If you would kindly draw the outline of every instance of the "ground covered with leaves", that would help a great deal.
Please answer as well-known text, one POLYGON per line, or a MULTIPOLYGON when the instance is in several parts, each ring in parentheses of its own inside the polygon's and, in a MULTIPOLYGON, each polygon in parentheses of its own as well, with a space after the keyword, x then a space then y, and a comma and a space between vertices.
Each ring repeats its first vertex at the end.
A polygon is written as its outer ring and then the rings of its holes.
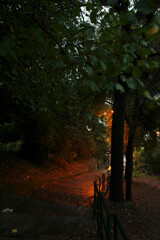
MULTIPOLYGON (((1 162, 0 173, 0 196, 3 197, 8 194, 18 194, 35 199, 61 203, 62 205, 66 205, 92 207, 93 205, 93 181, 97 175, 101 175, 104 171, 96 171, 96 161, 93 159, 89 161, 80 161, 70 164, 66 164, 65 168, 57 169, 51 165, 49 167, 34 167, 31 165, 22 163, 15 164, 15 162, 5 163, 1 162)), ((106 199, 111 211, 116 212, 128 233, 133 239, 140 240, 159 240, 160 232, 160 178, 146 177, 141 178, 133 178, 133 201, 120 203, 110 202, 106 199)))
MULTIPOLYGON (((133 202, 128 202, 126 201, 122 203, 110 202, 107 200, 110 210, 116 212, 124 226, 126 230, 131 237, 136 240, 160 240, 160 178, 152 177, 139 177, 133 178, 133 183, 132 187, 133 195, 133 202)), ((125 181, 124 186, 125 188, 125 181)))

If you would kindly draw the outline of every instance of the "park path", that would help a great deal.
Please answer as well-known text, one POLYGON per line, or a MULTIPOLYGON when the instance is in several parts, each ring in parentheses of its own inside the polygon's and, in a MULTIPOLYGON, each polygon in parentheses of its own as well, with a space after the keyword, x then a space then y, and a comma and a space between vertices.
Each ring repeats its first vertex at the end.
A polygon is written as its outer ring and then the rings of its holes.
MULTIPOLYGON (((33 240, 37 239, 42 240, 82 240, 96 239, 96 223, 93 218, 93 182, 96 176, 104 173, 95 171, 95 165, 92 169, 84 162, 80 162, 75 166, 70 165, 67 170, 55 172, 52 168, 50 172, 43 169, 27 171, 19 168, 11 169, 7 168, 0 172, 0 195, 0 240, 17 240, 21 239, 29 240, 33 240), (13 209, 13 213, 1 213, 4 208, 9 208, 13 209), (17 230, 17 232, 12 232, 12 230, 17 230)), ((133 240, 160 240, 160 178, 144 177, 146 178, 133 178, 133 202, 114 203, 107 200, 111 210, 116 211, 126 230, 133 240)))
POLYGON ((5 192, 1 194, 0 205, 0 240, 10 240, 12 239, 17 240, 21 239, 28 240, 33 240, 37 239, 42 240, 85 240, 97 240, 97 228, 95 219, 93 219, 93 210, 92 206, 93 202, 93 183, 96 176, 102 172, 90 172, 87 168, 86 171, 78 172, 67 175, 67 174, 57 177, 50 175, 50 179, 44 178, 37 185, 29 176, 27 182, 20 183, 20 181, 12 183, 13 191, 6 184, 6 189, 10 191, 10 193, 5 192), (3 210, 8 208, 13 210, 13 212, 2 212, 3 210))
POLYGON ((92 172, 80 173, 75 176, 62 177, 57 179, 52 182, 47 183, 43 183, 40 188, 28 189, 27 189, 23 192, 27 195, 35 197, 34 198, 46 200, 54 202, 60 202, 63 204, 79 205, 87 207, 91 207, 93 203, 94 187, 94 180, 98 174, 100 177, 103 172, 104 171, 100 171, 98 172, 92 172))

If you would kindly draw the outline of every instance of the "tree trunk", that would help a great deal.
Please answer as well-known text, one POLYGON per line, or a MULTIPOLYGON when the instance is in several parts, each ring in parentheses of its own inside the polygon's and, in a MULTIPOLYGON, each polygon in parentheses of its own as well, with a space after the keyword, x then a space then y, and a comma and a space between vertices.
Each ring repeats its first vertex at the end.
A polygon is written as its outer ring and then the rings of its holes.
POLYGON ((112 125, 112 132, 111 153, 111 173, 110 192, 110 200, 115 201, 122 201, 124 200, 123 189, 123 148, 124 128, 125 112, 127 96, 128 95, 128 91, 126 88, 125 91, 126 92, 122 93, 121 92, 116 90, 115 92, 114 105, 114 109, 112 125))
POLYGON ((132 180, 133 164, 133 154, 134 144, 134 140, 136 128, 135 126, 133 127, 131 127, 130 130, 129 135, 127 148, 126 153, 126 170, 125 174, 126 182, 126 200, 128 201, 132 201, 132 180))

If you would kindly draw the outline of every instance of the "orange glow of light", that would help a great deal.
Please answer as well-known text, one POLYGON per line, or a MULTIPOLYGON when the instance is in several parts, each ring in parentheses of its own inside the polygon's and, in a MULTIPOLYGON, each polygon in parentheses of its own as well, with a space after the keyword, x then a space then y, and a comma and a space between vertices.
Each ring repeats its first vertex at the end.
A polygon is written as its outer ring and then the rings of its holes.
POLYGON ((108 170, 111 171, 111 166, 109 166, 108 170))
POLYGON ((109 107, 106 111, 106 107, 104 104, 99 110, 98 108, 97 115, 101 118, 102 116, 105 121, 106 119, 106 124, 107 128, 106 133, 106 141, 110 147, 111 145, 111 140, 112 124, 112 116, 114 112, 114 110, 110 108, 109 107))
POLYGON ((126 121, 124 123, 124 152, 126 152, 126 148, 128 144, 129 131, 129 127, 126 121))
MULTIPOLYGON (((103 117, 104 120, 106 120, 106 124, 107 128, 106 133, 106 140, 109 146, 111 146, 111 142, 112 130, 112 121, 114 110, 110 108, 106 110, 105 107, 106 106, 102 106, 100 110, 97 112, 99 113, 97 113, 99 117, 103 117)), ((124 152, 126 151, 126 147, 128 143, 129 129, 128 125, 127 124, 125 120, 124 127, 124 152)))

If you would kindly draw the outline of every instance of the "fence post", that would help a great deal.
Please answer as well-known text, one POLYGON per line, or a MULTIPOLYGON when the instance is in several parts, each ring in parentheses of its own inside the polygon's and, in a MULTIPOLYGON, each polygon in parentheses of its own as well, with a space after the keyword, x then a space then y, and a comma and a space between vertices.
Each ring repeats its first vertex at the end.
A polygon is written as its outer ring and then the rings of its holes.
POLYGON ((102 212, 103 210, 102 206, 103 208, 102 203, 102 193, 101 192, 99 193, 100 197, 100 239, 104 239, 103 233, 103 229, 102 218, 102 212))
POLYGON ((106 183, 105 174, 102 174, 102 191, 106 191, 105 190, 106 183))
POLYGON ((108 171, 106 176, 102 175, 102 177, 96 176, 99 178, 99 182, 98 179, 94 181, 94 216, 96 217, 97 223, 97 235, 101 240, 105 240, 107 236, 107 240, 111 240, 113 237, 113 240, 119 240, 119 238, 122 239, 121 237, 126 240, 131 240, 128 236, 123 227, 116 214, 110 214, 110 212, 107 205, 106 205, 104 197, 106 193, 102 192, 105 186, 109 191, 109 186, 110 174, 108 171), (113 229, 113 233, 112 235, 111 229, 113 229), (105 213, 103 215, 103 211, 104 209, 105 213), (105 217, 106 215, 106 220, 108 221, 105 221, 105 217), (104 182, 105 180, 105 184, 104 186, 104 182), (107 180, 107 185, 106 183, 107 180), (121 234, 120 236, 118 235, 121 234), (112 224, 113 222, 113 226, 112 224))
POLYGON ((99 177, 99 193, 101 190, 101 177, 99 177))
POLYGON ((93 210, 94 217, 98 218, 97 217, 97 183, 98 182, 94 181, 94 212, 93 210))
POLYGON ((111 215, 108 215, 107 219, 108 225, 108 237, 107 235, 108 239, 109 240, 111 240, 111 215))
POLYGON ((110 182, 110 176, 108 171, 107 176, 107 189, 109 192, 110 182))
POLYGON ((117 221, 116 214, 114 214, 114 240, 118 240, 118 226, 117 221))
POLYGON ((97 214, 97 227, 98 225, 97 234, 99 238, 100 236, 100 197, 99 192, 98 190, 97 203, 97 211, 98 209, 97 214))

